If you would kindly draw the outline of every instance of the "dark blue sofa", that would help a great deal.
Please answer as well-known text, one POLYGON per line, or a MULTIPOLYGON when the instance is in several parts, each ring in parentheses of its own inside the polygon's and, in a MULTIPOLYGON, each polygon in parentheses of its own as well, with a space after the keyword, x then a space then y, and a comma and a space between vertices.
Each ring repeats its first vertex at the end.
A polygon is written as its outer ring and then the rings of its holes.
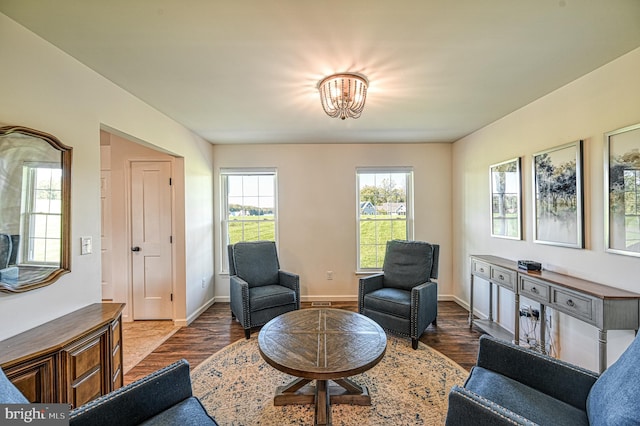
POLYGON ((469 425, 477 426, 502 425, 548 425, 559 426, 600 425, 623 426, 640 424, 640 341, 637 337, 619 359, 600 375, 596 373, 484 334, 480 339, 480 347, 477 361, 463 387, 454 386, 449 395, 449 403, 446 426, 469 425))
MULTIPOLYGON (((117 390, 94 400, 70 412, 70 426, 111 426, 158 425, 202 426, 218 424, 208 414, 198 399, 192 395, 189 366, 186 360, 181 360, 117 390)), ((29 402, 11 382, 0 368, 0 402, 10 404, 25 404, 29 402)))

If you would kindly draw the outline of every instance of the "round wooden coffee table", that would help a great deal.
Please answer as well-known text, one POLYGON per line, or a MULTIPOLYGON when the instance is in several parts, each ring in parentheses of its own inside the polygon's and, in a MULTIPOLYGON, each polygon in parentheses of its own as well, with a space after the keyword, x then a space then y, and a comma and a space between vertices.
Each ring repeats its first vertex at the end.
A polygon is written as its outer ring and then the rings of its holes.
POLYGON ((320 425, 331 424, 331 404, 347 403, 357 405, 371 405, 371 399, 367 388, 347 379, 373 367, 383 358, 386 348, 386 334, 376 322, 360 314, 344 310, 334 309, 303 309, 286 313, 275 318, 262 327, 258 337, 260 354, 268 364, 281 371, 299 378, 286 385, 277 387, 273 405, 300 404, 315 403, 315 424, 320 425), (316 387, 306 385, 316 379, 316 387), (328 385, 330 379, 336 385, 328 385))

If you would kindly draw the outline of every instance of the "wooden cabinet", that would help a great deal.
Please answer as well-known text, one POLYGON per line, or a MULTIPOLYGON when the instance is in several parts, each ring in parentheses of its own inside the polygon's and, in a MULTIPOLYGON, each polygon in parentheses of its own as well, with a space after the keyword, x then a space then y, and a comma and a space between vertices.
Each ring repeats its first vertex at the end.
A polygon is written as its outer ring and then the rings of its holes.
POLYGON ((76 407, 122 386, 123 381, 122 364, 122 343, 121 314, 124 304, 112 303, 98 303, 86 307, 0 342, 0 365, 10 380, 19 388, 29 401, 43 403, 68 403, 76 407))

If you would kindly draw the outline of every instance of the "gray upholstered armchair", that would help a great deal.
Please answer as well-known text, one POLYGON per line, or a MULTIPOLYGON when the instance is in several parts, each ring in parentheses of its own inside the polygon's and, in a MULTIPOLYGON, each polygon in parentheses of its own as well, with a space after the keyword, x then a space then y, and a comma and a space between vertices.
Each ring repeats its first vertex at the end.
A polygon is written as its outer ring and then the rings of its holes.
POLYGON ((577 366, 483 334, 480 339, 480 346, 477 361, 463 387, 454 386, 450 393, 446 422, 447 426, 534 425, 608 425, 615 426, 640 424, 640 341, 637 337, 619 359, 600 375, 577 366))
POLYGON ((232 317, 238 319, 244 329, 246 338, 250 337, 251 328, 263 325, 278 315, 300 308, 300 292, 298 275, 280 270, 276 247, 273 241, 257 241, 255 242, 241 242, 228 246, 229 256, 230 290, 230 300, 232 317))
POLYGON ((388 242, 383 267, 384 272, 360 279, 358 303, 360 313, 373 319, 384 329, 395 334, 411 338, 413 350, 418 348, 418 339, 431 323, 436 324, 437 314, 437 283, 430 281, 438 276, 439 245, 418 241, 408 241, 394 240, 388 242))
MULTIPOLYGON (((216 421, 210 417, 201 403, 192 393, 189 369, 189 365, 186 360, 180 360, 145 377, 91 401, 70 411, 69 426, 106 426, 117 425, 121 426, 148 425, 173 425, 190 426, 217 425, 216 421)), ((0 404, 25 404, 30 403, 0 369, 0 404)))

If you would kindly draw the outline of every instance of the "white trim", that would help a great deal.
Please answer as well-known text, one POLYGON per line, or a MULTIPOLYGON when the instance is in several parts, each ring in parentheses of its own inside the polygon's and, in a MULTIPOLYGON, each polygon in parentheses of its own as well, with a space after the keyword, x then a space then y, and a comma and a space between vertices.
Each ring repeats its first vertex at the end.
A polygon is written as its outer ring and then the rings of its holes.
MULTIPOLYGON (((301 296, 301 301, 304 302, 328 301, 335 302, 358 302, 358 294, 354 295, 315 295, 301 296)), ((451 301, 456 303, 468 311, 468 304, 454 295, 438 295, 438 301, 451 301)), ((230 303, 230 296, 215 296, 215 302, 226 303, 230 303)))
POLYGON ((185 319, 178 320, 178 319, 174 320, 174 325, 179 326, 187 326, 189 325, 217 301, 215 296, 208 301, 190 315, 185 319))

